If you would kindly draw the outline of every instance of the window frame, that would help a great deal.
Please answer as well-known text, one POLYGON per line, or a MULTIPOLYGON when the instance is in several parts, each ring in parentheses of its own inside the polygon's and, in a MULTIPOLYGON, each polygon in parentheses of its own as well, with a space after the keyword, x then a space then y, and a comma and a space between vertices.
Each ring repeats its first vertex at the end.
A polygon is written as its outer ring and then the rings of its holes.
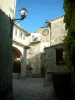
POLYGON ((23 40, 25 40, 25 34, 23 34, 23 40))
POLYGON ((17 36, 17 29, 15 27, 15 36, 17 36))
POLYGON ((19 38, 22 38, 22 34, 23 34, 20 30, 19 34, 19 38))
POLYGON ((65 58, 63 54, 64 50, 63 48, 56 48, 56 65, 65 65, 66 63, 65 62, 65 58))

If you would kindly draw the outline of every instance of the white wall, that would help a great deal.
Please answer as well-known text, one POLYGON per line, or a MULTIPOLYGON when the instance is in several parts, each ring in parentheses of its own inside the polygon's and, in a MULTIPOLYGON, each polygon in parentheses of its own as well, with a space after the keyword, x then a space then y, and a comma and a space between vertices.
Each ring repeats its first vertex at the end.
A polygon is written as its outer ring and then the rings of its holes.
POLYGON ((16 4, 16 0, 0 0, 0 9, 2 9, 6 14, 7 15, 9 16, 10 13, 11 18, 13 18, 15 13, 16 4))

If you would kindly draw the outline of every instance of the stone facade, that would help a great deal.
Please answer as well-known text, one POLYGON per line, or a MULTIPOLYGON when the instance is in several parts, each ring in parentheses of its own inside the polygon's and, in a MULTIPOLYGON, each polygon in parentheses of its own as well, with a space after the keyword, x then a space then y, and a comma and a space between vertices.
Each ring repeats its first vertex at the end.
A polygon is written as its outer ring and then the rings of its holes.
MULTIPOLYGON (((67 33, 67 31, 65 30, 65 24, 64 24, 63 19, 64 19, 64 16, 59 17, 48 22, 51 23, 50 33, 49 34, 50 34, 50 46, 44 50, 46 50, 45 53, 47 54, 45 55, 46 58, 45 60, 46 60, 46 64, 49 66, 51 65, 51 67, 50 68, 53 68, 54 66, 56 66, 56 57, 55 57, 55 51, 53 47, 52 48, 49 47, 63 43, 64 38, 66 36, 67 33), (55 64, 55 65, 52 64, 55 64), (46 49, 47 49, 47 50, 46 49), (50 59, 51 59, 51 60, 50 59), (47 61, 48 60, 48 61, 47 61)), ((44 61, 41 61, 44 62, 44 61)))
MULTIPOLYGON (((55 64, 56 61, 55 56, 52 55, 55 55, 55 53, 54 49, 51 49, 50 47, 49 51, 43 48, 54 46, 52 45, 57 45, 61 43, 63 43, 64 37, 66 36, 67 32, 65 29, 65 25, 63 21, 64 17, 65 16, 60 16, 62 17, 59 17, 48 22, 51 23, 51 27, 49 26, 42 27, 34 31, 36 32, 32 33, 30 34, 32 35, 25 35, 25 38, 27 39, 23 40, 18 38, 16 38, 16 36, 13 37, 14 41, 21 43, 23 45, 29 45, 30 47, 25 53, 25 57, 24 57, 25 59, 21 62, 23 63, 23 61, 25 61, 24 64, 22 64, 24 66, 25 64, 25 66, 29 64, 33 67, 32 73, 39 74, 40 74, 42 65, 45 65, 46 67, 46 61, 45 63, 46 59, 49 59, 48 60, 48 63, 47 61, 48 65, 50 65, 54 66, 52 67, 50 68, 53 68, 55 65, 52 65, 53 64, 52 60, 53 60, 55 64), (47 57, 51 56, 53 57, 52 58, 50 62, 50 58, 47 57), (48 55, 45 55, 45 51, 47 54, 48 55), (47 53, 50 52, 50 54, 47 53), (45 58, 46 58, 45 60, 44 58, 45 58)), ((21 48, 19 48, 22 52, 23 55, 23 52, 24 54, 23 49, 22 47, 22 51, 21 48)), ((18 36, 19 38, 19 28, 18 30, 18 36)), ((23 28, 22 30, 22 34, 24 32, 23 28)), ((21 67, 24 68, 23 70, 25 70, 25 68, 26 67, 21 67)), ((17 28, 20 26, 16 26, 17 28)))
MULTIPOLYGON (((47 54, 49 52, 50 52, 51 53, 46 55, 45 55, 44 51, 45 53, 44 48, 48 47, 62 43, 63 43, 64 37, 66 36, 67 32, 65 29, 65 25, 63 21, 64 17, 65 16, 61 16, 61 17, 54 19, 48 22, 51 23, 51 27, 49 26, 42 27, 36 30, 35 29, 35 34, 37 37, 37 34, 40 34, 40 41, 39 46, 40 44, 39 48, 39 52, 38 55, 39 53, 41 57, 39 58, 40 62, 39 66, 40 64, 40 71, 42 66, 43 65, 47 65, 44 63, 47 63, 43 61, 47 59, 50 61, 47 62, 49 66, 50 65, 54 66, 55 65, 51 65, 53 64, 52 60, 53 60, 55 64, 55 58, 56 57, 52 58, 51 62, 50 59, 46 58, 46 56, 55 55, 55 51, 53 49, 53 53, 51 48, 51 51, 49 51, 47 52, 46 50, 47 54), (45 56, 46 59, 44 59, 45 56)), ((28 49, 33 53, 31 53, 30 57, 32 58, 32 56, 36 56, 37 55, 33 52, 31 51, 35 51, 33 50, 28 49)), ((35 42, 35 46, 33 45, 34 44, 34 40, 32 46, 31 44, 30 47, 34 46, 35 47, 36 47, 38 50, 37 43, 38 42, 35 42)), ((34 64, 37 65, 37 64, 38 63, 34 64)), ((34 62, 36 62, 35 60, 34 62)), ((36 70, 36 67, 35 68, 36 70)))
MULTIPOLYGON (((16 54, 17 54, 19 50, 20 53, 19 54, 19 58, 21 61, 21 77, 25 77, 26 75, 26 63, 27 63, 26 59, 27 53, 27 49, 25 49, 25 46, 29 45, 31 41, 31 37, 30 33, 23 29, 20 25, 15 23, 13 29, 13 42, 12 47, 15 48, 16 48, 16 54)), ((12 55, 14 56, 18 57, 17 55, 12 55)), ((14 50, 13 53, 14 54, 14 50)), ((17 59, 19 59, 17 58, 15 58, 17 59)), ((15 59, 14 58, 14 60, 15 60, 15 59)), ((13 72, 13 74, 14 74, 14 73, 13 72)), ((16 74, 17 76, 17 73, 16 74)))
POLYGON ((35 29, 35 34, 38 33, 40 33, 41 39, 40 38, 41 42, 49 42, 50 44, 50 33, 49 35, 50 31, 50 29, 47 25, 46 27, 42 27, 36 30, 35 29), (44 35, 45 31, 48 31, 48 34, 46 35, 44 35))
POLYGON ((43 57, 42 55, 41 61, 42 59, 42 65, 43 63, 45 68, 46 67, 46 78, 47 80, 50 76, 51 78, 51 73, 50 75, 48 74, 47 73, 50 73, 59 72, 57 73, 62 72, 69 72, 69 70, 66 65, 65 62, 65 57, 64 50, 63 41, 66 35, 67 35, 67 31, 65 29, 65 25, 63 21, 64 17, 65 16, 61 16, 61 17, 54 19, 48 22, 51 23, 50 34, 50 46, 49 47, 45 47, 43 57), (57 61, 60 60, 60 61, 58 64, 57 61))
POLYGON ((30 58, 31 60, 31 62, 30 62, 33 67, 32 73, 39 74, 41 73, 41 53, 45 52, 44 51, 44 48, 50 46, 50 28, 48 27, 42 27, 40 28, 34 31, 36 32, 31 34, 31 38, 30 49, 29 48, 27 55, 29 60, 30 58), (44 35, 45 34, 47 35, 44 35), (37 37, 38 37, 38 38, 37 39, 37 37))
MULTIPOLYGON (((46 48, 45 49, 45 57, 46 71, 49 72, 65 72, 69 71, 68 68, 67 68, 65 63, 57 64, 56 61, 56 50, 59 49, 57 50, 65 48, 63 46, 63 45, 64 44, 60 44, 46 48)), ((64 60, 64 56, 63 54, 63 58, 64 60)), ((62 54, 64 52, 63 50, 62 54)), ((58 56, 59 56, 59 55, 58 54, 58 56)))
POLYGON ((9 16, 10 14, 11 20, 14 16, 15 6, 15 1, 17 0, 6 0, 8 1, 4 0, 0 0, 0 100, 12 100, 12 38, 10 37, 11 31, 11 24, 9 16))
POLYGON ((29 62, 29 64, 31 64, 32 69, 33 67, 32 72, 34 74, 40 74, 40 45, 41 47, 40 42, 34 42, 36 43, 31 43, 30 45, 30 49, 28 50, 27 55, 28 55, 27 58, 29 62))
POLYGON ((63 20, 64 18, 64 16, 62 16, 58 18, 51 21, 50 20, 51 26, 51 45, 54 45, 62 43, 64 38, 65 37, 67 33, 65 29, 65 24, 63 20))

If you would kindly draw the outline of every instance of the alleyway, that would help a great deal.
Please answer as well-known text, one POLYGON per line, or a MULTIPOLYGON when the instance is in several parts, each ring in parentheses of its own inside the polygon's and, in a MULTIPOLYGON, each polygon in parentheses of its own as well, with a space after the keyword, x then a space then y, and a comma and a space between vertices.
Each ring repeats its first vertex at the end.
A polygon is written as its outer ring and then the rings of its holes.
POLYGON ((26 79, 14 79, 13 82, 13 90, 14 100, 57 100, 53 97, 52 96, 53 91, 52 84, 52 83, 45 87, 43 87, 43 79, 41 78, 28 78, 26 79))

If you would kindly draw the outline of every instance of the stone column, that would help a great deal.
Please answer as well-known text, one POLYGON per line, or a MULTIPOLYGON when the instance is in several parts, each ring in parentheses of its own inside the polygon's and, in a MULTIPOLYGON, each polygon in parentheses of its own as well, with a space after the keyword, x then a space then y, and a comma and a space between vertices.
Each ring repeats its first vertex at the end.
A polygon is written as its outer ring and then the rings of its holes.
POLYGON ((27 49, 30 47, 26 46, 25 46, 23 51, 23 55, 21 61, 21 77, 26 77, 26 71, 27 59, 27 49))

